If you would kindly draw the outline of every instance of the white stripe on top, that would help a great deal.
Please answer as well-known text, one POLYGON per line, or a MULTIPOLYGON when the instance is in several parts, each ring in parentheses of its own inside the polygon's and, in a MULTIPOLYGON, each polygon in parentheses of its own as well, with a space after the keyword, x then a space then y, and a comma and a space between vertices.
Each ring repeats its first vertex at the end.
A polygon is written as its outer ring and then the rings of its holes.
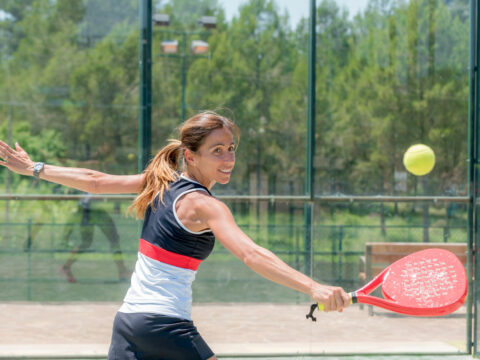
POLYGON ((124 302, 119 311, 125 313, 132 313, 145 312, 159 314, 189 320, 191 320, 192 290, 191 287, 196 275, 196 271, 182 268, 170 265, 151 259, 139 252, 134 272, 132 275, 130 287, 124 299, 124 302))

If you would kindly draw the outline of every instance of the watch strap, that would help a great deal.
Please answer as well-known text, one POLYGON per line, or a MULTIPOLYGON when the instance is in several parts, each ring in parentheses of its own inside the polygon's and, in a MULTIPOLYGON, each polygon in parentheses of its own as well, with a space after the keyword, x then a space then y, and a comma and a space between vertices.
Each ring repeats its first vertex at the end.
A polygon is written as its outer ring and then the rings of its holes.
POLYGON ((40 162, 35 162, 33 168, 33 175, 35 178, 39 178, 40 173, 43 169, 44 167, 44 163, 40 162))

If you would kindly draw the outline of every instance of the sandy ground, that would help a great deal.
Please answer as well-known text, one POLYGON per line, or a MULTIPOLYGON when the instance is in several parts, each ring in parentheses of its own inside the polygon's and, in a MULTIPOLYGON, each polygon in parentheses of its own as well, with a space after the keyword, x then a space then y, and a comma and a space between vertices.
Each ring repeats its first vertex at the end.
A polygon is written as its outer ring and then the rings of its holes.
MULTIPOLYGON (((465 309, 459 309, 456 314, 437 318, 424 318, 406 317, 384 312, 369 316, 367 310, 355 305, 340 313, 316 314, 319 321, 315 323, 305 319, 309 304, 236 304, 198 304, 193 307, 193 319, 201 334, 219 356, 242 354, 308 354, 313 355, 317 354, 422 353, 452 353, 465 352, 466 334, 465 309)), ((0 359, 24 356, 49 358, 55 356, 106 356, 114 315, 121 304, 117 303, 0 303, 0 359)))

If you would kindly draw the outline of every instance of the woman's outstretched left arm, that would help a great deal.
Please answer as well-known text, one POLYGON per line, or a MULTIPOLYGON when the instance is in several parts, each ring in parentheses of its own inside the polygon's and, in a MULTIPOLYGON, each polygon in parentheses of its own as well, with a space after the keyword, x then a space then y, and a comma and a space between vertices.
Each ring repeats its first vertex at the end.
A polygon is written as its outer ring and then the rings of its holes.
MULTIPOLYGON (((140 189, 144 174, 128 175, 113 175, 100 172, 93 170, 82 168, 65 167, 50 165, 46 164, 39 174, 39 178, 52 182, 93 194, 109 194, 132 193, 137 193, 140 189)), ((24 175, 33 176, 33 167, 35 162, 31 160, 27 152, 17 143, 14 150, 0 139, 0 160, 0 165, 5 167, 14 172, 24 175)))

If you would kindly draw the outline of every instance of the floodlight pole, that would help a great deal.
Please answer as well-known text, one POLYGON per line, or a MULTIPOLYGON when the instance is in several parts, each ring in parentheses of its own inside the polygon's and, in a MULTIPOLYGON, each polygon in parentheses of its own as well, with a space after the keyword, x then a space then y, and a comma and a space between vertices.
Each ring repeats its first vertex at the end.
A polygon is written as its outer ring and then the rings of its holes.
POLYGON ((182 44, 183 50, 181 55, 182 63, 182 67, 181 72, 182 70, 181 86, 182 90, 181 93, 181 118, 182 124, 185 120, 186 112, 186 75, 187 71, 186 68, 187 46, 187 32, 182 32, 182 44))
MULTIPOLYGON (((3 29, 2 34, 3 45, 0 54, 0 62, 3 62, 5 70, 7 89, 9 89, 11 85, 10 82, 10 66, 7 60, 5 60, 9 55, 9 51, 10 41, 7 42, 6 35, 6 31, 3 29)), ((10 201, 6 200, 5 203, 5 220, 4 239, 0 244, 7 248, 9 247, 9 242, 10 234, 9 230, 10 216, 10 201)), ((7 99, 8 113, 7 117, 8 121, 7 130, 7 142, 10 146, 14 146, 12 142, 12 104, 11 94, 12 93, 8 92, 7 99)), ((5 181, 5 193, 10 195, 10 187, 11 175, 10 171, 7 171, 5 181)))
POLYGON ((305 205, 305 250, 306 254, 305 261, 305 273, 311 277, 313 274, 313 240, 314 236, 313 232, 314 218, 314 166, 315 144, 315 119, 316 97, 316 75, 315 71, 316 57, 316 0, 310 0, 309 33, 308 66, 308 79, 307 130, 307 143, 306 156, 307 160, 306 165, 305 193, 310 199, 305 205))
POLYGON ((183 123, 186 119, 186 98, 187 76, 187 61, 190 56, 199 57, 208 57, 210 56, 194 55, 189 55, 187 46, 187 42, 188 36, 192 35, 196 35, 209 34, 209 31, 196 31, 174 30, 157 30, 155 31, 177 35, 181 35, 182 39, 181 52, 177 54, 162 54, 158 56, 160 56, 176 58, 180 58, 181 62, 181 122, 183 123))
POLYGON ((152 101, 152 0, 140 0, 140 6, 139 10, 140 24, 139 69, 140 73, 139 80, 139 95, 140 99, 138 125, 138 171, 142 172, 150 160, 151 156, 151 123, 152 101))

